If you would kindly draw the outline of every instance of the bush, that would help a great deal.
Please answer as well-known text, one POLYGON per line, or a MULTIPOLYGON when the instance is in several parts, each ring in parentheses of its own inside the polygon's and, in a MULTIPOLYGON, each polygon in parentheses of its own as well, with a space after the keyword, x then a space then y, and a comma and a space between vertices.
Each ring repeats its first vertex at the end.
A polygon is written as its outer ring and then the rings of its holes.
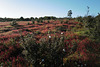
POLYGON ((37 34, 41 34, 41 32, 39 31, 34 32, 37 34))
POLYGON ((90 34, 89 34, 92 39, 95 40, 100 41, 100 15, 95 16, 97 17, 90 16, 84 17, 85 28, 87 28, 88 29, 90 34))
POLYGON ((9 24, 12 26, 18 26, 18 22, 17 24, 16 21, 13 21, 9 24))
POLYGON ((63 22, 67 24, 68 24, 68 21, 63 22))
POLYGON ((32 20, 32 24, 36 23, 34 22, 36 21, 32 20))
POLYGON ((59 22, 62 24, 63 22, 64 21, 59 22))
POLYGON ((50 21, 47 22, 50 23, 50 21))
POLYGON ((37 20, 38 24, 40 21, 38 18, 37 20))
POLYGON ((84 22, 86 28, 90 29, 90 28, 94 27, 95 23, 95 18, 92 16, 88 16, 83 18, 84 22))
POLYGON ((76 21, 81 22, 83 22, 83 17, 80 16, 76 18, 76 21))
POLYGON ((28 25, 30 25, 29 21, 27 24, 28 25))
POLYGON ((43 20, 41 20, 41 23, 43 23, 43 20))
POLYGON ((31 32, 31 30, 27 29, 24 30, 30 32, 31 32))
POLYGON ((91 29, 91 32, 93 32, 94 38, 98 40, 100 43, 100 13, 99 15, 95 17, 95 23, 96 21, 95 25, 92 26, 94 26, 93 31, 91 29))
POLYGON ((23 50, 23 54, 24 56, 27 60, 29 62, 33 65, 32 66, 38 67, 42 67, 44 64, 44 67, 54 67, 54 66, 58 67, 63 66, 63 57, 65 56, 66 52, 64 44, 63 40, 64 42, 64 37, 63 36, 59 38, 57 37, 53 37, 53 38, 49 36, 51 38, 42 38, 38 41, 41 43, 36 43, 36 41, 33 35, 28 35, 22 39, 24 39, 23 42, 24 40, 23 45, 23 47, 26 49, 23 50))
POLYGON ((62 31, 66 31, 68 28, 68 26, 64 25, 62 26, 60 26, 56 27, 57 30, 62 31))

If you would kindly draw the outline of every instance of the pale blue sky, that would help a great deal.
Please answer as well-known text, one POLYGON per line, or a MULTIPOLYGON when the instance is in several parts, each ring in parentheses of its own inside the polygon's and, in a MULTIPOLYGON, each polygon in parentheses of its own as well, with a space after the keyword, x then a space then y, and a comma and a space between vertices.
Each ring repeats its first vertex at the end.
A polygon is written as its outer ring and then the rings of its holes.
POLYGON ((67 15, 68 10, 72 10, 73 14, 71 15, 74 17, 81 16, 85 16, 87 12, 87 6, 91 7, 90 8, 90 12, 89 14, 94 16, 98 14, 99 11, 100 13, 100 0, 0 0, 0 17, 5 17, 18 18, 22 16, 25 17, 36 17, 51 16, 62 17, 66 17, 67 15))

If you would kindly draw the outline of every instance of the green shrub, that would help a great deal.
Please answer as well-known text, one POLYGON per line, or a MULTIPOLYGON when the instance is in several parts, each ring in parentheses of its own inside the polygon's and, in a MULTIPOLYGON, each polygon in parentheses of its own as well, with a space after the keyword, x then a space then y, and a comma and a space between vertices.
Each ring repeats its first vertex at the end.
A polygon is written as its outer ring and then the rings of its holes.
POLYGON ((81 22, 83 22, 83 17, 80 16, 76 18, 76 21, 81 22))
POLYGON ((24 30, 30 32, 31 32, 31 30, 27 29, 24 30))
POLYGON ((43 20, 41 20, 41 23, 43 23, 43 20))
POLYGON ((49 36, 48 38, 42 38, 38 41, 41 43, 36 43, 36 40, 33 35, 28 35, 22 39, 24 39, 23 42, 24 40, 23 45, 24 49, 25 48, 22 53, 24 54, 22 55, 26 55, 24 57, 26 58, 28 62, 30 62, 33 66, 38 67, 42 67, 44 65, 46 67, 55 67, 53 66, 59 67, 63 65, 63 57, 64 57, 66 53, 65 46, 63 40, 64 42, 64 37, 63 36, 59 38, 57 37, 53 37, 53 38, 49 36))
POLYGON ((56 27, 57 30, 62 31, 66 31, 68 27, 69 26, 64 25, 62 26, 60 26, 56 27))
POLYGON ((36 23, 34 22, 36 21, 32 20, 32 24, 36 23))
POLYGON ((50 23, 50 21, 47 22, 50 23))
POLYGON ((97 17, 90 16, 84 17, 84 20, 85 28, 89 30, 89 34, 90 38, 92 38, 94 40, 100 41, 100 15, 95 16, 97 17))
POLYGON ((73 47, 71 48, 72 52, 75 52, 77 49, 78 45, 76 41, 74 39, 72 42, 73 47))
POLYGON ((62 24, 63 22, 64 21, 59 22, 62 24))
POLYGON ((18 22, 17 24, 16 21, 13 21, 9 24, 12 26, 18 26, 18 22))
POLYGON ((37 34, 41 34, 41 32, 39 31, 34 32, 37 34))
POLYGON ((37 18, 37 22, 40 22, 39 18, 38 20, 37 18))
POLYGON ((27 24, 28 25, 30 25, 29 21, 27 24))
POLYGON ((68 21, 63 22, 67 24, 68 24, 68 21))

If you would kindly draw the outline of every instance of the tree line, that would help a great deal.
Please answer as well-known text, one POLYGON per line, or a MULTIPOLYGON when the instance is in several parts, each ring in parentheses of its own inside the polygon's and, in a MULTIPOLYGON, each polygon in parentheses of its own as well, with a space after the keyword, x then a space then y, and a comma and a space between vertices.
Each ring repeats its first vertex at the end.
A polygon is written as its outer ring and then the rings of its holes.
POLYGON ((26 18, 22 17, 18 18, 5 18, 7 17, 3 18, 0 18, 0 22, 4 22, 17 20, 15 21, 25 21, 38 20, 55 20, 57 18, 53 16, 44 16, 46 17, 42 17, 36 18, 38 17, 33 18, 35 17, 26 18))

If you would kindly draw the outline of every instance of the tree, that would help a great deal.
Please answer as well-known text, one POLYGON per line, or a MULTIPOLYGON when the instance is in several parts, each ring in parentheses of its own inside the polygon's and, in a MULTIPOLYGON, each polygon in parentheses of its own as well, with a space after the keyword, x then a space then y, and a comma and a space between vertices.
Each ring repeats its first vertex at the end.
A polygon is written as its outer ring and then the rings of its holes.
POLYGON ((32 17, 30 17, 30 20, 34 20, 34 18, 32 17))
POLYGON ((72 10, 69 10, 68 13, 69 18, 71 18, 72 12, 72 10))
POLYGON ((22 17, 20 17, 20 20, 23 21, 25 19, 22 17))
POLYGON ((88 8, 87 13, 87 17, 89 14, 89 8, 91 8, 87 6, 87 10, 88 8))

